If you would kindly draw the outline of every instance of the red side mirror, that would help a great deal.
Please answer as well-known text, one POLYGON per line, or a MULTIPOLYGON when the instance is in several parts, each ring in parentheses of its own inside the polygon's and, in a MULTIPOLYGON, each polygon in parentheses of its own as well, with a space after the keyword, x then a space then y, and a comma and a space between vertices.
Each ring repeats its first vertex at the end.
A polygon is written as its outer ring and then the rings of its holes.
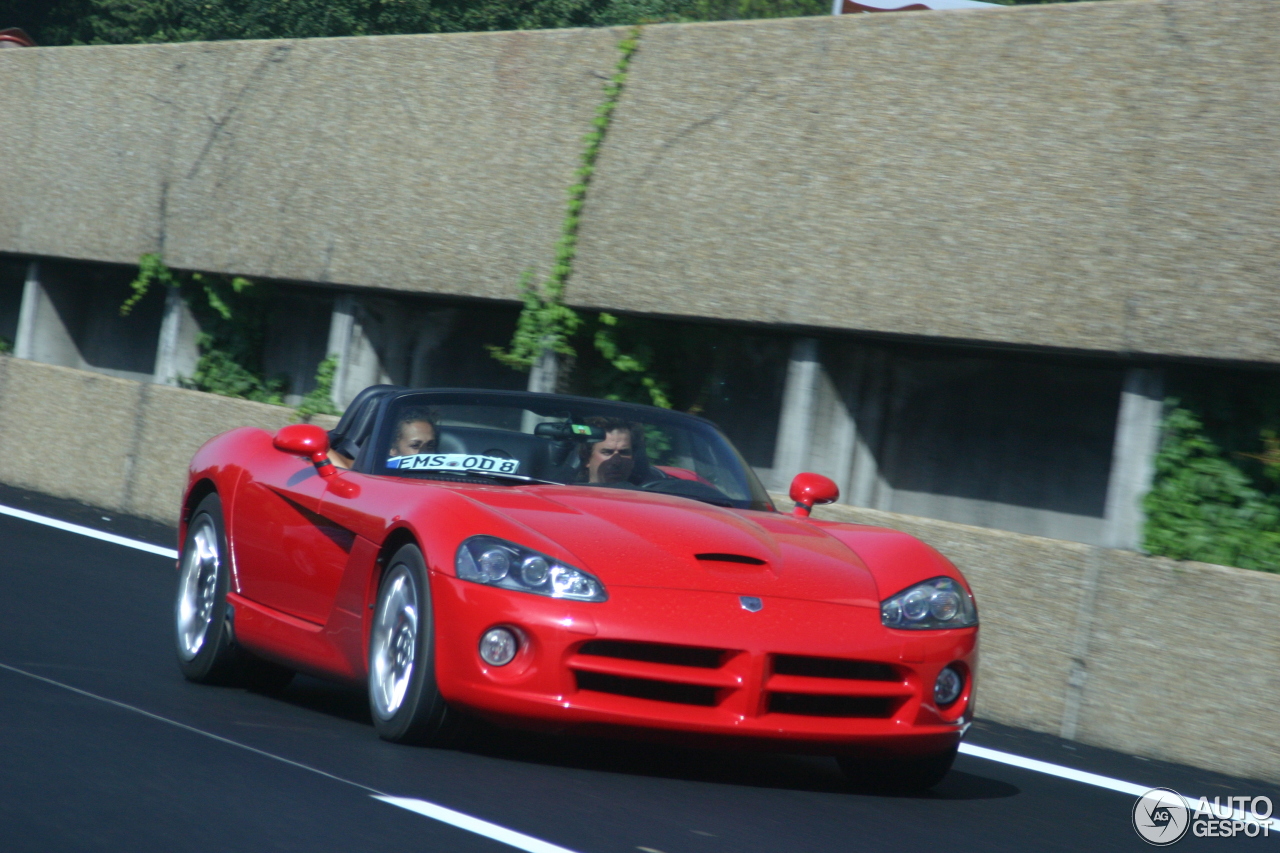
POLYGON ((796 505, 793 514, 800 517, 808 517, 814 505, 831 503, 839 499, 839 489, 836 483, 830 479, 818 473, 797 473, 791 484, 789 495, 796 505))
POLYGON ((335 473, 332 464, 328 458, 329 444, 327 432, 319 426, 312 424, 294 424, 283 427, 275 436, 272 442, 275 448, 287 453, 308 457, 317 467, 323 476, 330 476, 335 473))

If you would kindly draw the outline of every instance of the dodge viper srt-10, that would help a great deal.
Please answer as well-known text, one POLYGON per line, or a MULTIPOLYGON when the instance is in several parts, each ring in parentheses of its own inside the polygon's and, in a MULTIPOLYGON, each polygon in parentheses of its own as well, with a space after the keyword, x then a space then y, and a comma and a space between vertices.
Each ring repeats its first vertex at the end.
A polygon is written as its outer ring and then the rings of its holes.
POLYGON ((334 431, 299 423, 274 433, 243 427, 213 438, 194 455, 184 501, 175 617, 178 664, 191 681, 249 680, 281 685, 297 671, 366 687, 378 735, 392 741, 445 745, 465 718, 557 732, 673 738, 703 744, 736 744, 835 756, 854 778, 906 789, 929 788, 946 774, 972 716, 978 615, 967 581, 946 558, 910 535, 882 528, 811 519, 811 507, 837 499, 836 484, 816 474, 798 474, 790 489, 795 511, 779 513, 749 466, 714 425, 698 417, 645 406, 548 394, 373 386, 354 399, 334 431))

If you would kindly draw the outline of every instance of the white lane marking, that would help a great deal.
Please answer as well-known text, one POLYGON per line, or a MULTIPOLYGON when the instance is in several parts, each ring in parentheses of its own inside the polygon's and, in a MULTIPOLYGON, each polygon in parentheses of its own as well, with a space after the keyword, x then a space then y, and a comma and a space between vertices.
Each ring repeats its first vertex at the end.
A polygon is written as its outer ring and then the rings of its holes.
POLYGON ((960 753, 1086 784, 1138 796, 1148 791, 1152 787, 1139 785, 1112 778, 984 747, 962 742, 959 748, 960 753))
MULTIPOLYGON (((1140 797, 1151 788, 1096 774, 962 742, 959 747, 960 753, 1061 778, 1140 797)), ((122 537, 6 506, 0 504, 0 513, 121 545, 177 559, 177 551, 122 537)), ((456 815, 479 826, 491 827, 510 836, 543 846, 536 848, 537 853, 564 853, 565 849, 425 801, 379 794, 375 798, 447 823, 453 821, 425 810, 435 810, 441 815, 456 815)), ((181 724, 126 705, 1 664, 0 666, 146 715, 292 764, 297 763, 181 724)), ((1280 832, 1280 817, 1263 822, 1280 832)), ((1182 795, 1193 810, 1201 798, 1182 795)), ((324 771, 298 764, 297 766, 328 776, 324 771)), ((504 841, 512 846, 531 851, 535 849, 504 841)))
POLYGON ((573 853, 573 851, 442 806, 418 799, 375 795, 376 799, 494 840, 529 853, 573 853))
MULTIPOLYGON (((1140 785, 1047 762, 1037 760, 972 744, 961 742, 959 749, 960 753, 1085 784, 1139 797, 1154 787, 1140 785)), ((1280 831, 1280 818, 1258 821, 1250 815, 1245 815, 1237 807, 1233 819, 1259 823, 1280 831)), ((1179 794, 1193 811, 1200 801, 1200 797, 1179 794)))
POLYGON ((368 792, 375 799, 406 809, 466 831, 489 838, 530 853, 575 853, 568 849, 437 804, 422 800, 389 796, 375 788, 336 775, 320 769, 189 725, 126 703, 96 694, 1 662, 0 668, 176 727, 324 777, 368 792))
POLYGON ((176 550, 128 538, 25 511, 0 504, 0 515, 6 515, 96 539, 175 559, 179 556, 176 550))

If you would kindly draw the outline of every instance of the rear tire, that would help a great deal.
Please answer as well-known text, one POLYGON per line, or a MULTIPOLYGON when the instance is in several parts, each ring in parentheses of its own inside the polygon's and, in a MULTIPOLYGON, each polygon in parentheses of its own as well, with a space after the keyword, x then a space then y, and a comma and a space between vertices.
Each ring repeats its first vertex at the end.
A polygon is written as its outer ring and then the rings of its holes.
POLYGON ((910 794, 924 792, 940 783, 950 770, 958 751, 958 745, 943 752, 932 755, 892 759, 884 758, 871 759, 854 756, 838 756, 836 760, 853 785, 891 793, 910 794))
POLYGON ((228 553, 220 499, 216 492, 202 500, 192 517, 182 553, 175 610, 178 665, 187 679, 199 683, 244 686, 253 691, 270 694, 283 690, 295 676, 293 670, 255 656, 235 645, 231 609, 226 601, 229 585, 228 553))
POLYGON ((221 504, 218 494, 209 494, 198 506, 189 525, 182 553, 175 606, 176 642, 179 667, 188 680, 201 683, 226 683, 235 669, 236 658, 226 597, 229 587, 229 570, 221 504))
POLYGON ((370 639, 368 685, 371 713, 379 737, 392 742, 447 747, 456 743, 461 733, 459 714, 449 707, 437 688, 434 672, 434 619, 425 563, 421 551, 416 545, 406 544, 396 552, 380 582, 370 639))

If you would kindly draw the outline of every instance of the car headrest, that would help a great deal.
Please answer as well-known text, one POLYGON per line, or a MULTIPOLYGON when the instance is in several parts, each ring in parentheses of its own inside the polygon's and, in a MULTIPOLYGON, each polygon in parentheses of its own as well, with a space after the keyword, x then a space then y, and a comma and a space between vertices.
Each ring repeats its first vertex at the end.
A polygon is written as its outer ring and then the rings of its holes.
POLYGON ((347 407, 335 428, 329 432, 330 447, 349 458, 355 458, 361 446, 371 432, 379 401, 386 396, 406 389, 400 386, 390 385, 374 385, 361 390, 347 407))

